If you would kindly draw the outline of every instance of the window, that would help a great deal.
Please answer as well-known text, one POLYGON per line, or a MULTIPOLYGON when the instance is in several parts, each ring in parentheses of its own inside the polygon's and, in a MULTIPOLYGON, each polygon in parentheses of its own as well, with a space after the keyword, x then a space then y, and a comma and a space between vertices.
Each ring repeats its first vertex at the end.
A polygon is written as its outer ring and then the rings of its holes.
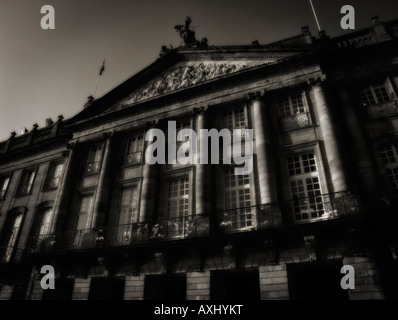
POLYGON ((6 263, 10 262, 16 246, 19 233, 22 224, 23 214, 24 213, 19 212, 15 213, 10 213, 5 224, 1 242, 2 252, 2 262, 6 263))
POLYGON ((102 156, 102 144, 98 146, 92 147, 89 151, 87 159, 85 173, 88 174, 95 174, 100 172, 102 156))
POLYGON ((47 249, 51 242, 51 239, 47 239, 51 229, 51 225, 53 214, 53 210, 50 206, 45 208, 42 208, 38 210, 37 216, 35 220, 32 239, 32 245, 33 243, 32 249, 37 250, 42 250, 47 249))
POLYGON ((5 176, 1 176, 0 179, 0 200, 6 199, 5 198, 5 197, 9 184, 11 176, 12 175, 7 175, 5 176))
POLYGON ((230 110, 226 111, 223 116, 223 128, 226 128, 231 130, 234 129, 245 129, 247 126, 247 121, 244 107, 239 107, 241 108, 237 108, 230 110))
MULTIPOLYGON (((188 119, 184 120, 181 120, 176 123, 176 137, 178 137, 179 132, 184 129, 191 129, 191 121, 188 119)), ((184 144, 190 139, 188 136, 185 136, 185 141, 178 141, 177 139, 176 150, 178 153, 179 148, 184 144)), ((190 155, 188 150, 185 155, 186 156, 190 155)), ((190 144, 189 146, 189 150, 190 150, 191 146, 190 144)))
POLYGON ((279 125, 282 131, 284 132, 296 130, 308 127, 311 123, 307 105, 304 93, 297 93, 292 95, 283 97, 279 99, 278 103, 279 113, 280 118, 279 121, 279 125))
POLYGON ((127 141, 124 159, 124 165, 129 166, 130 166, 141 163, 142 159, 143 143, 144 142, 143 135, 139 135, 129 138, 127 141))
POLYGON ((225 194, 224 192, 225 209, 229 211, 221 223, 224 224, 230 224, 233 229, 237 229, 255 226, 255 217, 251 211, 251 205, 250 182, 248 175, 235 175, 234 169, 229 169, 225 171, 224 180, 224 186, 225 194))
POLYGON ((294 95, 282 98, 279 101, 280 112, 282 116, 283 117, 287 117, 295 115, 300 113, 304 113, 305 111, 304 103, 301 94, 298 94, 294 95))
POLYGON ((118 236, 119 242, 130 242, 134 229, 132 224, 137 222, 138 204, 138 197, 137 186, 122 189, 119 206, 118 223, 118 236))
POLYGON ((93 198, 92 194, 87 196, 83 196, 80 200, 76 225, 76 229, 79 230, 87 229, 90 227, 91 221, 91 216, 93 208, 93 198))
POLYGON ((77 215, 76 219, 75 226, 76 233, 74 243, 73 245, 76 246, 80 245, 86 232, 90 227, 91 223, 93 208, 93 195, 85 195, 80 198, 77 215))
POLYGON ((171 236, 183 236, 186 232, 185 219, 189 214, 189 178, 188 177, 184 178, 181 178, 170 180, 168 184, 168 192, 167 213, 169 225, 169 232, 171 236))
POLYGON ((388 89, 385 82, 379 82, 372 85, 370 85, 362 89, 360 93, 361 95, 361 99, 364 106, 370 106, 380 104, 387 102, 391 100, 391 97, 388 89))
POLYGON ((318 218, 324 214, 324 206, 319 177, 316 165, 314 152, 306 154, 293 156, 288 158, 288 166, 290 178, 290 185, 293 198, 294 215, 296 220, 302 220, 314 218, 318 218))
POLYGON ((390 145, 384 147, 380 149, 380 152, 382 160, 385 166, 386 173, 389 181, 390 187, 392 191, 395 196, 398 196, 398 142, 397 142, 390 145))
POLYGON ((49 169, 46 180, 45 184, 44 189, 54 189, 58 188, 61 179, 64 166, 64 162, 54 162, 56 163, 51 163, 49 169))
POLYGON ((35 176, 35 169, 24 169, 21 176, 17 190, 16 195, 19 196, 30 194, 31 192, 35 176))

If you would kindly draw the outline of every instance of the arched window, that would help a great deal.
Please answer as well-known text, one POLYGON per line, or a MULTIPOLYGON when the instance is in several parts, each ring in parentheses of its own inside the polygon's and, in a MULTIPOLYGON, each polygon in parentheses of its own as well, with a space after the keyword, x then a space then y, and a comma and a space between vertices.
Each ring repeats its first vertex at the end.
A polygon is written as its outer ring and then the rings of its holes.
POLYGON ((8 213, 6 221, 2 230, 1 238, 0 242, 1 252, 1 262, 7 263, 11 261, 14 255, 17 250, 16 249, 18 239, 22 225, 24 215, 27 209, 23 207, 19 207, 12 210, 8 213))

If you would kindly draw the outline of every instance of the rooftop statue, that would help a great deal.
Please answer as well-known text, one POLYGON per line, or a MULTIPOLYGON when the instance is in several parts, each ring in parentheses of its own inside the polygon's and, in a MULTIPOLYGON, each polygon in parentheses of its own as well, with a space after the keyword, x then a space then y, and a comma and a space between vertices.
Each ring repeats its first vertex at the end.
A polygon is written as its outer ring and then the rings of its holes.
POLYGON ((195 33, 190 27, 192 21, 190 17, 187 17, 184 25, 177 25, 174 27, 179 34, 181 38, 181 43, 182 45, 186 45, 191 44, 196 42, 195 35, 195 33))

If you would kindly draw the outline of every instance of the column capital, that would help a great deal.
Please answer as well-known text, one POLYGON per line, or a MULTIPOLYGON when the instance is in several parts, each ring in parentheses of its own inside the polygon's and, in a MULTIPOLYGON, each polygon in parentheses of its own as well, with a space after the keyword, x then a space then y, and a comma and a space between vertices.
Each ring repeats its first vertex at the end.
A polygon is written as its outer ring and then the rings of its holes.
POLYGON ((314 87, 320 85, 326 81, 327 79, 327 78, 326 74, 323 74, 317 77, 308 78, 306 83, 312 87, 314 87))
POLYGON ((193 107, 192 112, 192 113, 196 115, 203 114, 207 111, 208 107, 209 106, 202 106, 200 107, 193 107))
POLYGON ((76 142, 72 142, 74 143, 68 143, 66 146, 67 149, 70 150, 74 150, 76 146, 76 142))
POLYGON ((249 92, 247 95, 247 99, 253 102, 256 101, 262 100, 263 96, 264 98, 265 93, 264 91, 262 92, 257 91, 255 92, 249 92))
POLYGON ((102 135, 103 139, 106 140, 113 136, 114 135, 114 131, 109 131, 111 132, 104 132, 102 135))
POLYGON ((62 151, 62 155, 64 159, 65 158, 69 157, 70 153, 70 150, 66 150, 62 151))
POLYGON ((145 129, 148 130, 149 130, 157 126, 159 122, 159 120, 153 120, 151 121, 147 121, 145 124, 145 129))

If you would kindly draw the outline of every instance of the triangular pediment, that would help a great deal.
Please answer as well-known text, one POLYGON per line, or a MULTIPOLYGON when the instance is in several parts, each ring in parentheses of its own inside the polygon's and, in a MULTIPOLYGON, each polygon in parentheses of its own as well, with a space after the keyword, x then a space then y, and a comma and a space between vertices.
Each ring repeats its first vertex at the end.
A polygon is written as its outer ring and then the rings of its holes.
POLYGON ((123 105, 129 105, 164 94, 202 84, 208 81, 218 79, 249 68, 269 63, 274 61, 277 59, 271 59, 251 60, 227 60, 213 61, 209 60, 189 61, 179 62, 164 72, 152 79, 150 81, 131 93, 128 97, 119 102, 123 105))
POLYGON ((102 114, 107 114, 116 110, 130 107, 136 104, 184 90, 210 82, 234 75, 283 60, 302 54, 307 48, 272 48, 264 46, 256 47, 212 47, 204 49, 191 48, 185 49, 177 49, 162 57, 149 66, 126 81, 103 97, 88 104, 85 109, 73 119, 78 121, 102 114))

